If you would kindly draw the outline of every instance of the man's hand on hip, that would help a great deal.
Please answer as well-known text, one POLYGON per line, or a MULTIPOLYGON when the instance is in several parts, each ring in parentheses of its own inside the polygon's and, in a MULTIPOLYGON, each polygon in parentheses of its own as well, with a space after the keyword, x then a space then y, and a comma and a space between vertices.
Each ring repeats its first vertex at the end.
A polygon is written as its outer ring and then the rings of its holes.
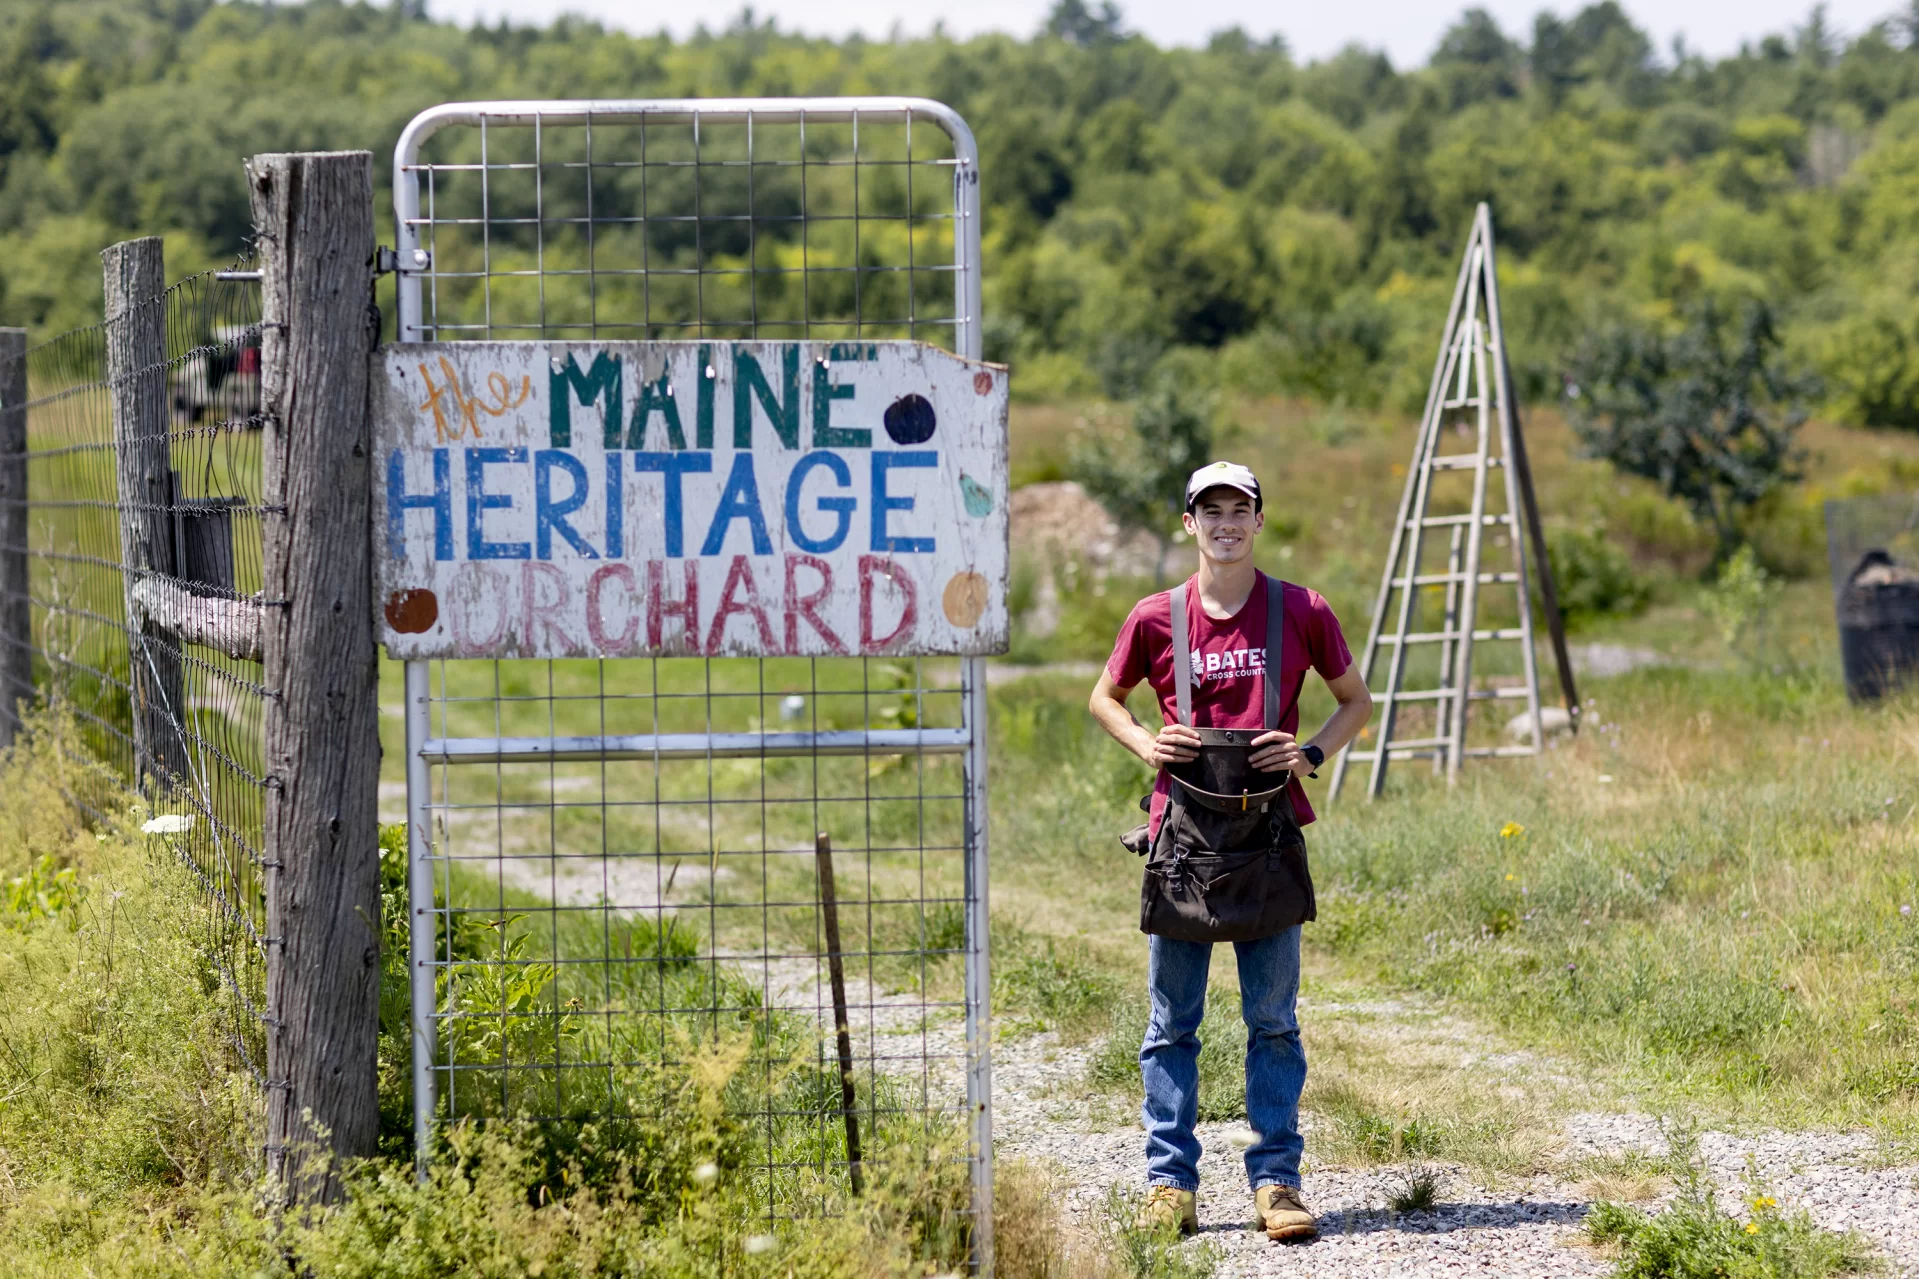
POLYGON ((1263 733, 1254 739, 1248 762, 1252 768, 1265 772, 1291 771, 1302 774, 1312 772, 1312 767, 1304 756, 1294 734, 1276 730, 1263 733))
POLYGON ((1192 728, 1178 724, 1164 725, 1153 740, 1144 761, 1156 767, 1188 762, 1195 759, 1200 745, 1199 734, 1192 728))

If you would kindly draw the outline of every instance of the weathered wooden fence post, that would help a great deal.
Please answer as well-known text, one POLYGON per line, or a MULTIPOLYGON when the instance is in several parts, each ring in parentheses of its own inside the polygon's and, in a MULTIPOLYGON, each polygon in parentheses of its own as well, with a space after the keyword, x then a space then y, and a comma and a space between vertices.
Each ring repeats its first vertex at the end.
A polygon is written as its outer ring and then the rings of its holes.
POLYGON ((107 367, 117 464, 120 539, 129 645, 129 671, 136 778, 163 789, 186 781, 184 684, 177 641, 149 622, 134 593, 142 579, 175 576, 171 509, 173 500, 167 401, 163 246, 159 237, 148 237, 115 244, 103 252, 107 367))
POLYGON ((264 541, 263 654, 270 696, 264 737, 269 784, 265 824, 268 901, 268 1168, 297 1199, 332 1198, 339 1192, 338 1168, 322 1173, 309 1156, 324 1151, 338 1157, 374 1154, 378 1121, 376 1082, 380 925, 377 805, 379 766, 377 663, 372 626, 370 540, 371 450, 367 411, 374 245, 370 152, 260 154, 246 166, 263 276, 264 541))
POLYGON ((33 680, 28 535, 27 400, 26 329, 0 327, 0 750, 11 746, 21 726, 21 710, 33 700, 33 680))

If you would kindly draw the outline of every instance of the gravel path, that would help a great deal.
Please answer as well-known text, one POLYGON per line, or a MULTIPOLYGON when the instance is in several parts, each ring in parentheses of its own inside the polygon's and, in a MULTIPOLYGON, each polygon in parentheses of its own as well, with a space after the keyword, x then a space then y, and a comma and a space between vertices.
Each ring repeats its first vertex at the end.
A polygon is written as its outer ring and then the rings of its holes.
MULTIPOLYGON (((1408 1168, 1308 1168, 1307 1200, 1320 1219, 1321 1239, 1306 1246, 1279 1246, 1244 1228, 1252 1211, 1238 1154, 1225 1138, 1233 1123, 1201 1123, 1199 1242, 1220 1248, 1219 1277, 1296 1274, 1299 1279, 1361 1279, 1431 1275, 1605 1275, 1611 1266, 1580 1241, 1591 1192, 1569 1177, 1578 1161, 1636 1152, 1658 1156, 1667 1150, 1657 1121, 1644 1114, 1589 1114, 1565 1118, 1554 1162, 1568 1168, 1568 1177, 1502 1177, 1494 1186, 1456 1166, 1429 1164, 1441 1177, 1441 1204, 1431 1212, 1394 1214, 1385 1208, 1390 1194, 1404 1186, 1408 1168)), ((1037 1161, 1059 1174, 1072 1221, 1100 1223, 1110 1185, 1137 1187, 1144 1160, 1138 1128, 1111 1126, 1111 1106, 1089 1105, 1084 1084, 1089 1047, 1062 1047, 1050 1032, 1005 1039, 994 1045, 994 1124, 998 1154, 1037 1161)), ((1864 1133, 1706 1133, 1698 1134, 1698 1149, 1730 1206, 1742 1201, 1748 1155, 1783 1208, 1805 1208, 1834 1229, 1856 1229, 1883 1247, 1896 1275, 1919 1279, 1919 1165, 1875 1167, 1876 1140, 1864 1133)), ((930 1090, 953 1101, 963 1097, 960 1026, 948 1018, 907 1024, 883 1012, 865 1024, 882 1058, 910 1056, 923 1036, 944 1058, 929 1075, 930 1090)), ((887 997, 861 989, 855 1004, 887 1009, 887 997)), ((1311 1161, 1313 1117, 1303 1119, 1311 1161)), ((790 998, 805 987, 793 981, 790 998)))
MULTIPOLYGON (((1427 1165, 1442 1174, 1441 1205, 1431 1212, 1395 1214, 1385 1210, 1390 1195, 1405 1184, 1406 1167, 1307 1170, 1307 1201, 1321 1219, 1322 1238, 1306 1247, 1274 1245, 1248 1229, 1250 1198, 1237 1154, 1225 1137, 1232 1124, 1201 1124, 1201 1238, 1222 1251, 1219 1277, 1282 1275, 1312 1279, 1475 1274, 1533 1277, 1607 1274, 1608 1262, 1580 1242, 1591 1191, 1555 1177, 1501 1178, 1494 1190, 1459 1167, 1427 1165)), ((1854 1228, 1883 1246, 1897 1275, 1919 1279, 1919 1165, 1873 1167, 1878 1143, 1862 1133, 1700 1133, 1698 1150, 1731 1206, 1742 1202, 1748 1156, 1783 1208, 1805 1207, 1830 1228, 1854 1228)), ((1051 1035, 1037 1035, 995 1045, 995 1121, 999 1154, 1030 1157, 1059 1171, 1077 1220, 1100 1220, 1108 1186, 1136 1187, 1143 1171, 1142 1139, 1136 1128, 1099 1131, 1089 1125, 1087 1105, 1077 1099, 1089 1049, 1059 1047, 1051 1035)), ((1557 1162, 1568 1164, 1593 1157, 1667 1152, 1657 1121, 1644 1114, 1580 1113, 1565 1119, 1557 1162)), ((1310 1161, 1313 1123, 1310 1113, 1303 1119, 1310 1161)))
MULTIPOLYGON (((1657 1120, 1640 1113, 1577 1112, 1564 1116, 1547 1163, 1563 1175, 1488 1178, 1454 1165, 1428 1164, 1441 1177, 1440 1206, 1429 1212, 1394 1214, 1388 1198, 1405 1184, 1409 1167, 1312 1168, 1314 1116, 1302 1117, 1308 1147, 1307 1201, 1319 1216, 1323 1236, 1309 1246, 1276 1246, 1248 1229, 1251 1199, 1225 1123, 1201 1124, 1201 1238, 1185 1247, 1213 1246, 1220 1252, 1219 1278, 1284 1275, 1301 1279, 1355 1279, 1476 1274, 1527 1278, 1608 1274, 1608 1261, 1582 1244, 1581 1223, 1596 1192, 1579 1181, 1581 1164, 1639 1153, 1656 1157, 1668 1152, 1657 1120)), ((1136 1125, 1114 1122, 1115 1106, 1089 1093, 1085 1081, 1091 1046, 1062 1045, 1051 1032, 1003 1038, 994 1045, 994 1118, 998 1156, 1027 1158, 1056 1172, 1068 1204, 1067 1221, 1103 1228, 1108 1189, 1138 1187, 1143 1170, 1142 1139, 1136 1125)), ((1784 1209, 1805 1208, 1828 1228, 1857 1230, 1883 1247, 1895 1275, 1919 1279, 1919 1163, 1880 1166, 1881 1147, 1869 1133, 1702 1132, 1697 1149, 1730 1208, 1743 1202, 1749 1163, 1784 1209)), ((848 982, 851 1030, 861 1064, 923 1084, 931 1103, 960 1106, 964 1098, 964 1035, 956 1010, 878 989, 856 978, 848 982)), ((1460 1019, 1392 1001, 1322 1006, 1322 1014, 1398 1012, 1382 1026, 1397 1051, 1420 1037, 1443 1053, 1457 1053, 1466 1034, 1476 1037, 1471 1056, 1458 1059, 1480 1073, 1487 1088, 1565 1076, 1531 1054, 1511 1053, 1460 1019)), ((769 1004, 830 1019, 815 961, 748 961, 763 975, 769 1004)))
MULTIPOLYGON (((1606 1275, 1610 1264, 1583 1244, 1581 1225, 1593 1192, 1573 1179, 1572 1165, 1598 1157, 1667 1153, 1657 1120, 1642 1113, 1576 1113, 1564 1119, 1554 1163, 1567 1168, 1566 1177, 1500 1178, 1493 1187, 1458 1166, 1427 1165, 1441 1175, 1441 1205, 1431 1212, 1395 1214, 1386 1209, 1389 1196, 1405 1184, 1408 1168, 1308 1168, 1307 1200, 1321 1219, 1322 1238, 1304 1247, 1275 1245, 1245 1228, 1251 1212, 1242 1166, 1226 1135, 1233 1124, 1201 1124, 1201 1240, 1221 1250, 1220 1276, 1292 1276, 1327 1279, 1475 1274, 1522 1277, 1606 1275)), ((1878 1144, 1869 1134, 1760 1132, 1740 1135, 1709 1131, 1698 1136, 1699 1155, 1711 1170, 1729 1206, 1741 1203, 1749 1158, 1783 1208, 1805 1207, 1830 1228, 1854 1228, 1884 1247, 1896 1275, 1919 1279, 1919 1165, 1877 1167, 1878 1144)), ((1109 1186, 1137 1187, 1143 1169, 1142 1139, 1136 1127, 1100 1127, 1083 1094, 1089 1048, 1061 1046, 1050 1033, 999 1041, 994 1052, 996 1150, 1000 1157, 1026 1157, 1056 1170, 1071 1206, 1069 1220, 1101 1223, 1109 1186)), ((1311 1155, 1313 1116, 1303 1120, 1311 1155)))

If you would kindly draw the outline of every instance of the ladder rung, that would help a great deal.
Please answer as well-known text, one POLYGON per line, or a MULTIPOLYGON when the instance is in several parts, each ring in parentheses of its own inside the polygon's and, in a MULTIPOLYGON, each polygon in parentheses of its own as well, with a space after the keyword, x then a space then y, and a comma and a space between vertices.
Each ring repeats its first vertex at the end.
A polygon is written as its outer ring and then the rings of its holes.
MULTIPOLYGON (((1391 694, 1380 693, 1378 697, 1396 702, 1446 700, 1454 697, 1457 690, 1447 688, 1403 691, 1391 694)), ((1529 690, 1523 687, 1486 690, 1476 690, 1470 693, 1469 700, 1493 700, 1522 699, 1527 697, 1529 690)))
MULTIPOLYGON (((1406 526, 1421 525, 1427 527, 1435 527, 1471 524, 1473 518, 1469 513, 1449 516, 1428 516, 1421 519, 1407 519, 1406 526)), ((1484 525, 1510 524, 1513 520, 1510 512, 1501 514, 1481 516, 1484 525)))
POLYGON ((1451 738, 1432 737, 1428 738, 1397 740, 1388 743, 1387 749, 1391 751, 1410 750, 1424 748, 1446 747, 1450 744, 1451 738))
MULTIPOLYGON (((1463 573, 1443 573, 1416 576, 1412 581, 1413 586, 1435 585, 1466 581, 1468 575, 1463 573)), ((1481 584, 1517 584, 1519 578, 1516 572, 1480 573, 1478 579, 1481 584)), ((1406 584, 1403 578, 1394 580, 1394 586, 1403 589, 1406 584)))
MULTIPOLYGON (((1424 739, 1403 743, 1395 742, 1387 745, 1388 760, 1409 758, 1423 753, 1429 755, 1442 751, 1451 744, 1449 740, 1424 739)), ((1531 747, 1468 747, 1464 753, 1465 757, 1521 757, 1535 755, 1531 747)), ((1374 750, 1348 750, 1347 757, 1351 763, 1369 762, 1377 759, 1379 752, 1374 750)))
POLYGON ((1480 397, 1468 397, 1463 399, 1449 400, 1442 402, 1442 409, 1448 410, 1464 408, 1479 408, 1482 402, 1480 397))
MULTIPOLYGON (((1479 461, 1478 454, 1463 454, 1459 455, 1442 455, 1433 457, 1428 463, 1431 470, 1466 470, 1475 469, 1479 461)), ((1489 456, 1485 460, 1488 468, 1503 466, 1503 458, 1489 456)))
MULTIPOLYGON (((1405 636, 1381 635, 1377 641, 1382 644, 1415 644, 1443 642, 1462 638, 1463 632, 1456 630, 1409 634, 1405 636)), ((1519 640, 1525 638, 1525 631, 1520 628, 1502 628, 1491 630, 1475 630, 1472 634, 1475 641, 1519 640)))

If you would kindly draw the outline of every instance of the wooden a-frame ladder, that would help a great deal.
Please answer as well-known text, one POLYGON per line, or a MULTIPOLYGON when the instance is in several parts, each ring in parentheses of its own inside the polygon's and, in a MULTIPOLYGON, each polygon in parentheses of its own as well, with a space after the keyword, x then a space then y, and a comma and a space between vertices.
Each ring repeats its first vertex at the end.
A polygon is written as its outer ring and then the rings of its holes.
POLYGON ((1455 289, 1371 622, 1361 669, 1379 707, 1375 741, 1351 743, 1336 761, 1328 798, 1336 798, 1351 764, 1371 762, 1367 797, 1380 795, 1390 760, 1427 756, 1454 782, 1466 757, 1538 754, 1544 743, 1528 575, 1528 542, 1539 579, 1541 600, 1552 641, 1564 705, 1577 726, 1579 706, 1515 399, 1501 327, 1491 211, 1483 202, 1477 209, 1455 289), (1468 712, 1473 701, 1524 699, 1531 723, 1529 745, 1467 746, 1468 712), (1474 689, 1472 675, 1476 644, 1515 641, 1521 645, 1524 685, 1474 689), (1512 588, 1517 596, 1517 626, 1480 629, 1481 587, 1512 588), (1465 476, 1472 484, 1466 510, 1434 515, 1436 479, 1465 476), (1406 688, 1413 649, 1437 644, 1439 664, 1434 687, 1406 688), (1435 707, 1431 732, 1417 737, 1397 737, 1401 707, 1422 701, 1435 707), (1421 573, 1427 531, 1445 530, 1447 552, 1443 571, 1421 573), (1443 617, 1438 630, 1421 630, 1423 592, 1443 587, 1443 617), (1494 529, 1496 548, 1510 548, 1509 568, 1488 570, 1485 534, 1494 529), (1448 438, 1471 440, 1470 451, 1442 452, 1448 438), (1502 494, 1489 492, 1489 475, 1495 469, 1503 474, 1502 494), (1503 496, 1503 510, 1488 500, 1503 496))

